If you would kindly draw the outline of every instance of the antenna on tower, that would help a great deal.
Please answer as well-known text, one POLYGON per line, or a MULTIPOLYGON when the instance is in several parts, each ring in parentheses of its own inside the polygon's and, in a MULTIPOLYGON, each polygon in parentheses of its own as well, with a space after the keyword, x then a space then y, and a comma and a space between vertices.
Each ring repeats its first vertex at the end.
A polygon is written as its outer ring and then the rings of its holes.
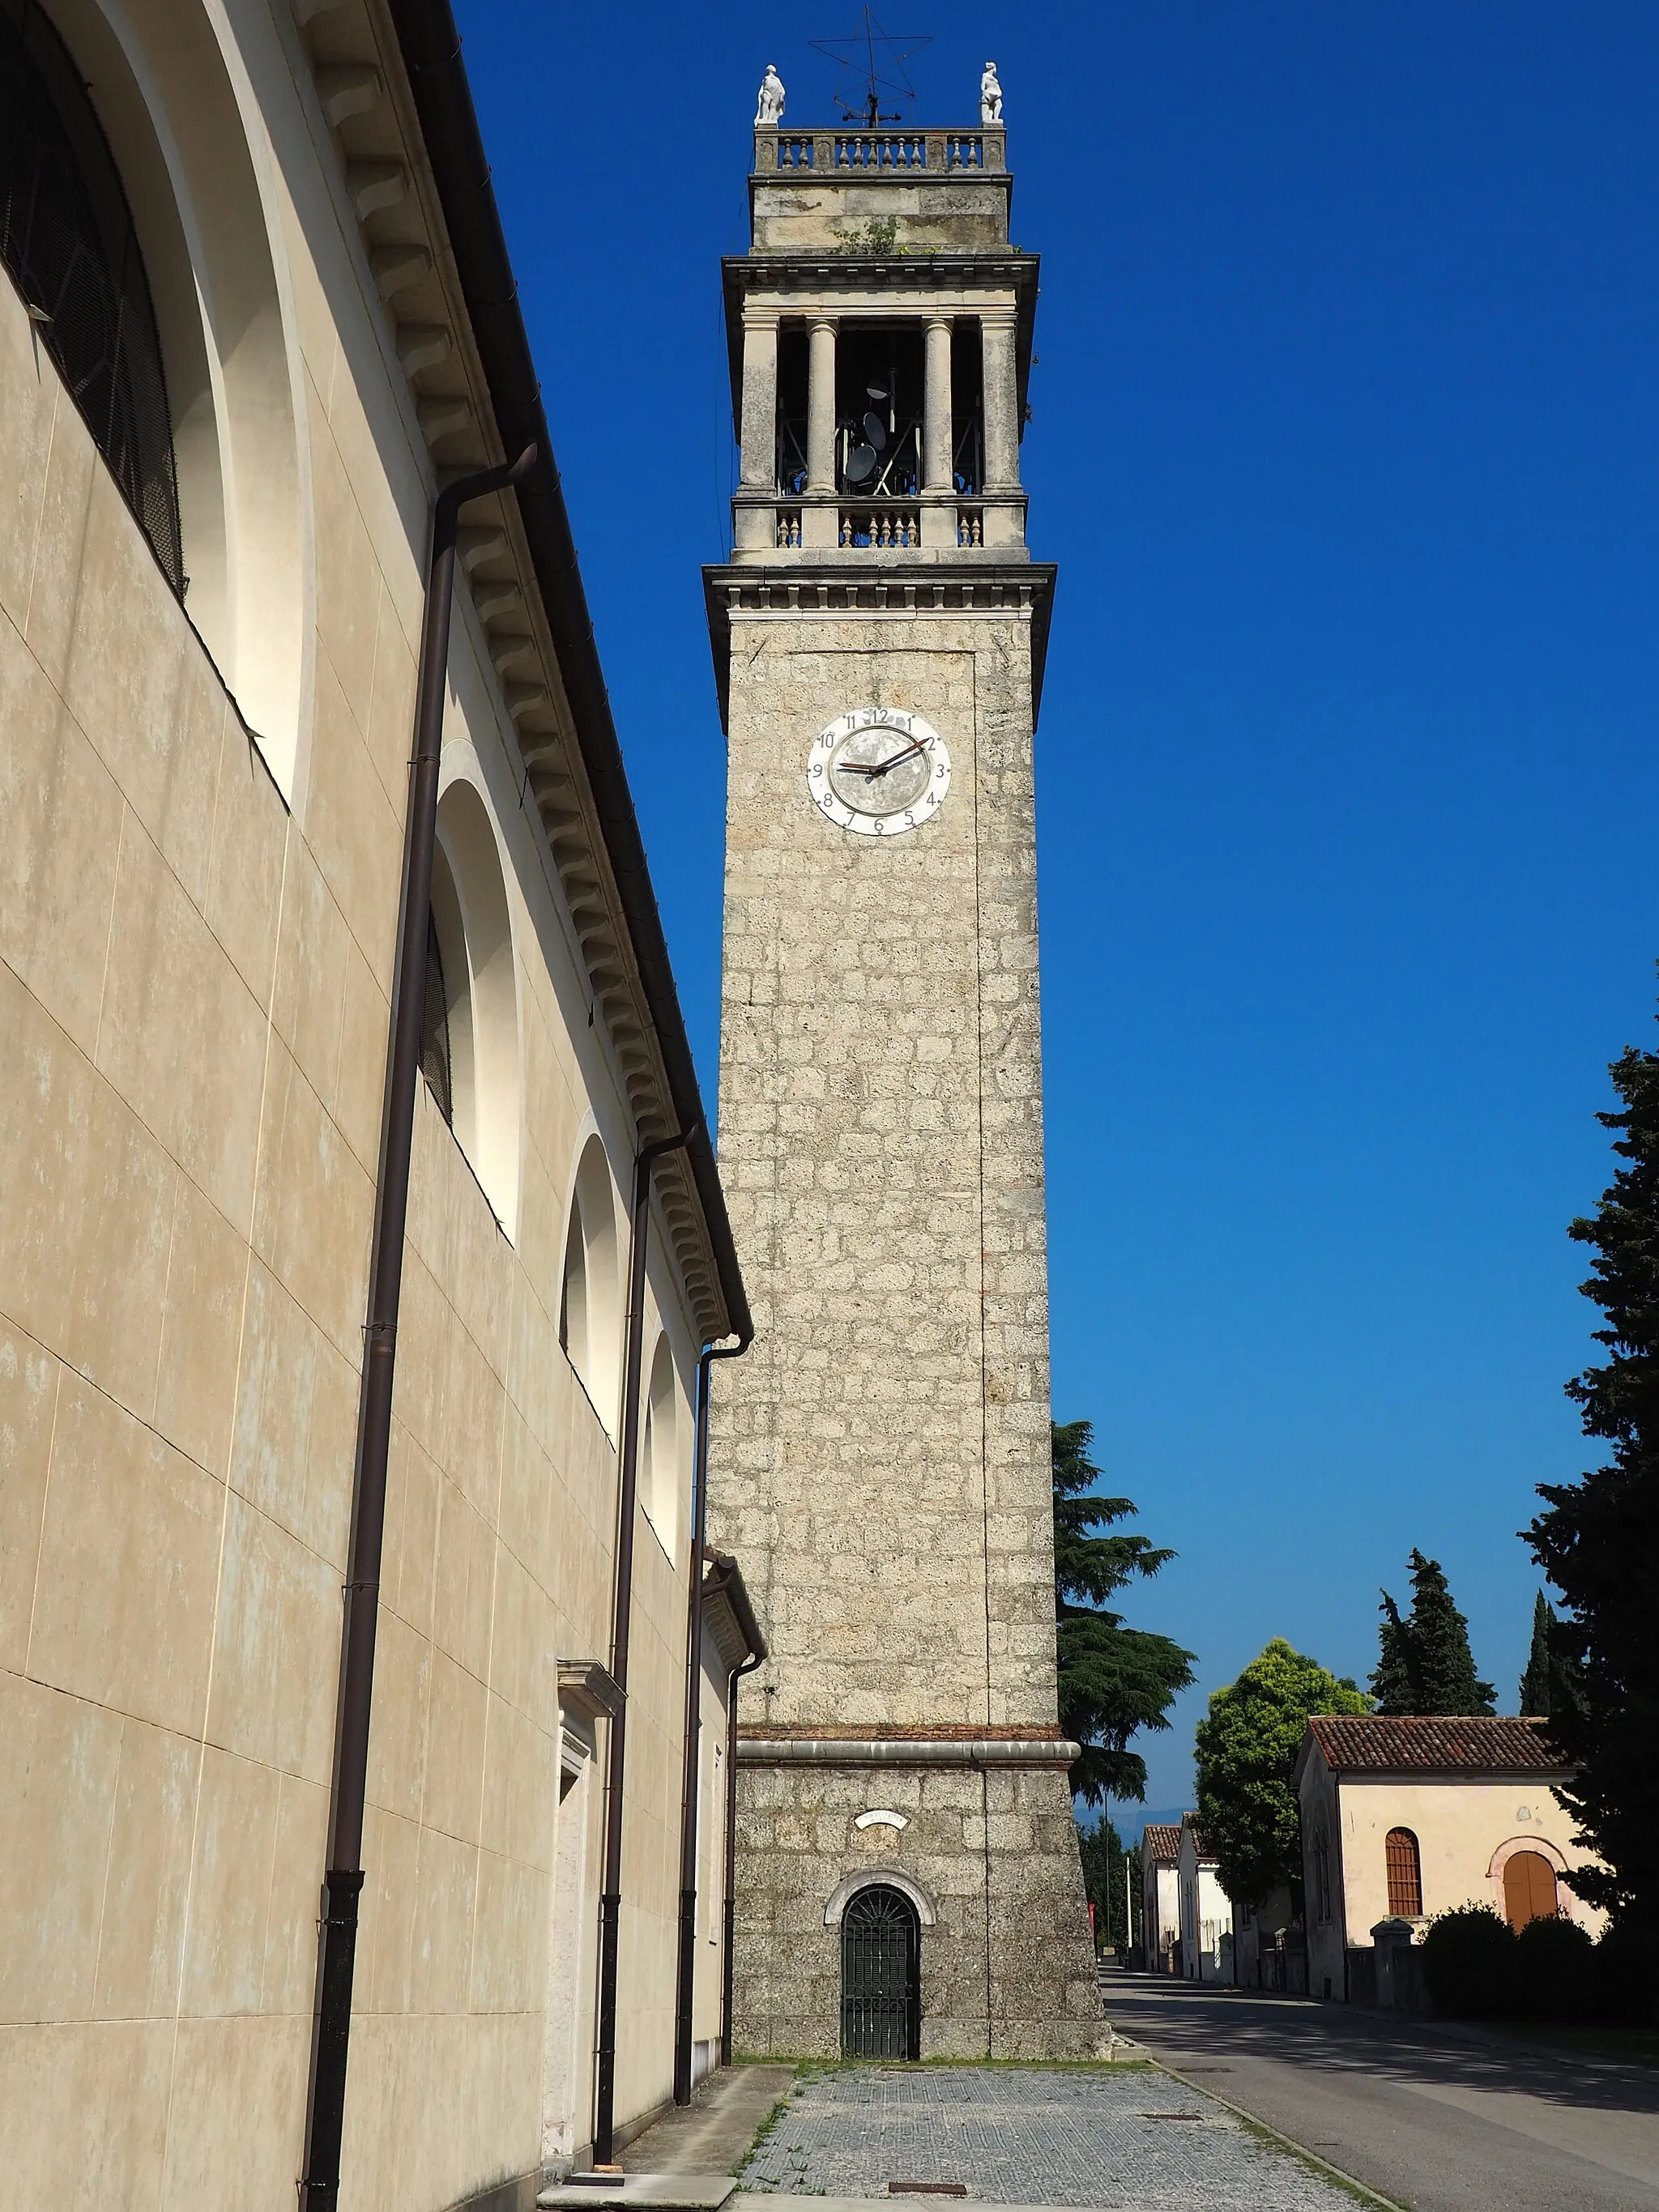
POLYGON ((903 64, 932 40, 925 35, 886 33, 869 6, 864 6, 862 31, 846 40, 809 40, 811 46, 837 64, 841 73, 833 97, 845 120, 874 129, 880 124, 908 121, 903 106, 884 110, 883 97, 912 104, 916 96, 903 64))

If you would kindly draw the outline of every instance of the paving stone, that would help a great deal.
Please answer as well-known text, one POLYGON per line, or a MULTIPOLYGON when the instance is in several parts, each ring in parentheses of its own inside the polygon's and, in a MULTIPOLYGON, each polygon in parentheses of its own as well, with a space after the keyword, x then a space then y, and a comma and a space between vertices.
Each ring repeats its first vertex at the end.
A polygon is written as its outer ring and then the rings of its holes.
POLYGON ((974 2198, 1001 2204, 1154 2208, 1162 2212, 1352 2212, 1353 2199, 1334 2184, 1252 2132, 1222 2106, 1153 2069, 868 2067, 807 2075, 739 2177, 744 2192, 872 2198, 886 2196, 890 2181, 959 2181, 974 2198))

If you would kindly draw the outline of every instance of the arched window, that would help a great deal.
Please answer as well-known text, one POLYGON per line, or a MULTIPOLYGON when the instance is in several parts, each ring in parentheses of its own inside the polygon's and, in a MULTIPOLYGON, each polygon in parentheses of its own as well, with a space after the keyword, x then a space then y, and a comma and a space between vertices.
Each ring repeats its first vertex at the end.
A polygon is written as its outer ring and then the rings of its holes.
POLYGON ((1556 1871, 1540 1851, 1525 1850, 1512 1853, 1504 1864, 1503 1873, 1505 1917, 1516 1933, 1534 1918, 1555 1917, 1559 1910, 1556 1871))
POLYGON ((842 2055, 849 2057, 916 2059, 920 2055, 920 1926, 915 1905, 897 1887, 878 1883, 857 1891, 842 1914, 842 2055))
POLYGON ((1389 1915, 1413 1920, 1422 1917, 1421 1867, 1418 1839, 1410 1830, 1399 1827, 1389 1830, 1386 1838, 1385 1850, 1389 1915))
POLYGON ((448 992, 441 945, 434 915, 428 910, 427 958, 420 1066, 444 1120, 453 1126, 453 1088, 448 992))
POLYGON ((510 925, 495 835, 482 800, 470 784, 457 781, 445 793, 439 810, 439 839, 433 858, 421 1067, 445 1121, 448 1122, 500 1224, 514 1235, 519 1182, 520 1091, 516 987, 510 925))
POLYGON ((603 1145, 596 1134, 587 1140, 579 1164, 570 1206, 563 1265, 559 1329, 561 1344, 606 1431, 613 1436, 618 1393, 617 1355, 619 1334, 617 1243, 614 1189, 603 1145))
POLYGON ((0 0, 0 255, 29 309, 32 320, 176 594, 185 587, 171 416, 150 288, 120 176, 77 68, 54 28, 31 0, 0 0))
POLYGON ((678 1380, 666 1334, 659 1334, 652 1362, 642 1427, 639 1468, 639 1492, 645 1511, 671 1559, 674 1555, 678 1534, 678 1380))

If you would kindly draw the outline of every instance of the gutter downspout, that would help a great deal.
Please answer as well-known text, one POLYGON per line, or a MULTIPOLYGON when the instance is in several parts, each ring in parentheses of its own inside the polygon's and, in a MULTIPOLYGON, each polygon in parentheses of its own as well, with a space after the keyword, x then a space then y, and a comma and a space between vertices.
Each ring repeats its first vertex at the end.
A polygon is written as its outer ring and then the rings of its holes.
POLYGON ((725 1850, 720 2063, 725 2068, 732 2064, 733 1973, 733 1944, 735 1928, 735 1826, 737 1790, 738 1709, 739 1680, 762 1665, 767 1654, 760 1651, 734 1670, 728 1687, 726 1831, 725 1850))
POLYGON ((710 1374, 713 1361, 742 1357, 753 1340, 751 1326, 739 1332, 738 1343, 724 1349, 704 1346, 698 1361, 696 1439, 694 1459, 694 1516, 688 1610, 686 1691, 681 1812, 680 1897, 674 2055, 673 2096, 676 2106, 688 2106, 692 2094, 692 2055, 698 1829, 698 1786, 704 1566, 706 1546, 710 1374))
POLYGON ((337 2203, 358 1911, 363 1881, 362 1848, 394 1374, 416 1086, 419 1080, 434 848, 459 510, 467 501, 519 483, 538 458, 532 443, 514 461, 455 480, 439 493, 434 506, 407 811, 362 1371, 350 1542, 346 1579, 328 1848, 307 2096, 305 2159, 300 2189, 301 2212, 332 2212, 337 2203))
POLYGON ((600 1942, 594 2163, 608 2166, 613 2159, 617 1954, 620 1906, 628 1688, 647 1250, 653 1168, 659 1158, 690 1145, 702 1124, 694 1121, 674 1136, 641 1148, 635 1163, 626 1344, 623 1383, 617 1563, 611 1672, 624 1699, 609 1728, 604 1877, 600 1905, 600 1942))

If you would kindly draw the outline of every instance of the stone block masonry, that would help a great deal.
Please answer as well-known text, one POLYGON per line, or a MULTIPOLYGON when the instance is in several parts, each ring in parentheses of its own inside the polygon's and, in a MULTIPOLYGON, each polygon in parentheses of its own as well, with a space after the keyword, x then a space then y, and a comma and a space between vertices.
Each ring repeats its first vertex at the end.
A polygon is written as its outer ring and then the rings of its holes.
POLYGON ((720 1161, 758 1330, 751 1352, 720 1375, 710 1516, 715 1540, 740 1551, 773 1650, 750 1698, 740 1765, 735 2014, 739 2048, 825 2055, 841 2048, 841 1927, 831 1900, 848 1875, 892 1863, 921 1899, 922 2055, 1024 2057, 1091 2051, 1103 2033, 1056 1715, 1029 615, 993 611, 732 616, 720 1161), (911 836, 882 841, 840 832, 811 805, 804 771, 814 737, 846 708, 869 703, 924 714, 950 750, 951 788, 937 817, 911 836), (823 1733, 905 1741, 903 1769, 768 1765, 769 1737, 823 1733), (928 1738, 1046 1739, 1047 1765, 928 1767, 928 1738), (900 1812, 908 1826, 854 1826, 872 1808, 900 1812))

